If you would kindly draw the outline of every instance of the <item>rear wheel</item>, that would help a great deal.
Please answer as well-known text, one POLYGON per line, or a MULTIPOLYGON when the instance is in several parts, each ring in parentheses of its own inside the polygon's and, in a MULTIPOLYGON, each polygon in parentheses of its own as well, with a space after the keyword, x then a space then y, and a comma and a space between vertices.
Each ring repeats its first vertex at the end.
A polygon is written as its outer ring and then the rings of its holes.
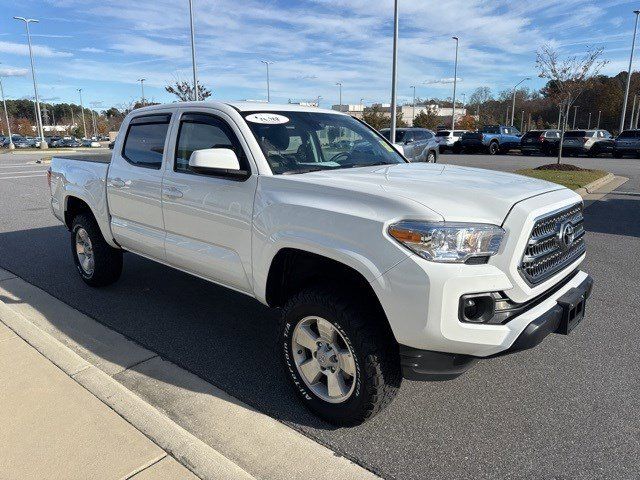
POLYGON ((83 213, 78 215, 73 219, 71 233, 71 246, 74 263, 84 282, 93 287, 99 287, 108 285, 116 281, 121 275, 123 262, 121 250, 111 247, 105 240, 93 216, 89 214, 83 213))
POLYGON ((429 151, 427 157, 427 163, 436 163, 436 155, 434 151, 429 151))
POLYGON ((304 290, 290 298, 283 310, 280 338, 285 370, 292 386, 307 408, 320 417, 333 424, 344 426, 357 425, 374 416, 390 403, 395 396, 401 382, 401 375, 397 345, 383 327, 375 309, 367 307, 367 303, 342 294, 338 289, 316 287, 304 290))
POLYGON ((497 155, 499 152, 500 154, 500 148, 498 142, 492 142, 489 144, 488 151, 489 155, 497 155))

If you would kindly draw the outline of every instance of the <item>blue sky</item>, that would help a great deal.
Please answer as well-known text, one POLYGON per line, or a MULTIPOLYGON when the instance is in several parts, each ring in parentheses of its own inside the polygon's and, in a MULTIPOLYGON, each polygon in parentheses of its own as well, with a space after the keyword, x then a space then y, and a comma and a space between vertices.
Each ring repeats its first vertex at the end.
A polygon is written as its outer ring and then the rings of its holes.
MULTIPOLYGON (((200 79, 220 100, 262 99, 266 97, 264 58, 275 62, 271 67, 271 98, 277 102, 310 100, 321 94, 323 106, 338 103, 338 81, 343 83, 343 103, 389 102, 392 43, 392 0, 193 0, 197 12, 196 31, 200 79)), ((145 97, 162 103, 173 99, 162 87, 176 78, 190 79, 188 0, 52 0, 48 1, 0 0, 0 73, 15 75, 5 78, 5 92, 10 99, 33 96, 24 24, 11 18, 15 15, 38 18, 40 23, 31 26, 40 96, 49 102, 78 101, 77 88, 83 88, 84 105, 125 106, 140 98, 139 78, 146 77, 145 97)), ((459 69, 460 91, 468 94, 478 86, 488 86, 496 93, 513 85, 524 76, 534 77, 527 85, 537 89, 544 83, 535 76, 535 51, 542 43, 550 43, 566 54, 583 52, 587 46, 602 46, 609 61, 604 73, 612 74, 627 68, 634 17, 631 11, 639 5, 634 1, 517 0, 400 0, 399 101, 408 101, 412 95, 410 85, 416 85, 418 97, 451 97, 451 84, 446 82, 453 77, 454 35, 460 36, 459 69)))

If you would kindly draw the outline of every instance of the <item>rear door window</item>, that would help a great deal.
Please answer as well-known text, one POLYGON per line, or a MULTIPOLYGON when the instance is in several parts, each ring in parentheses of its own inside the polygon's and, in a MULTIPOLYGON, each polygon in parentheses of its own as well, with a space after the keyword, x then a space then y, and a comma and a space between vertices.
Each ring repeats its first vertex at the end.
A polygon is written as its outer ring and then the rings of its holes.
POLYGON ((127 162, 135 166, 154 169, 161 169, 165 142, 171 116, 170 114, 161 114, 159 115, 153 115, 143 116, 132 119, 129 125, 123 146, 122 155, 127 162))

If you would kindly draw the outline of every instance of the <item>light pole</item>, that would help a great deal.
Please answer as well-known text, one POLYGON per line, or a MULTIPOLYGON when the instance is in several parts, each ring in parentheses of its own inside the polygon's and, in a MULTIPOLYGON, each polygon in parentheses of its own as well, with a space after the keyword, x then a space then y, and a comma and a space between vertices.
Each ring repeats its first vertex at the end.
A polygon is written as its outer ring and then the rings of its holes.
POLYGON ((455 107, 456 97, 457 75, 458 52, 459 42, 459 37, 453 35, 452 39, 454 39, 456 43, 455 53, 454 72, 453 91, 452 114, 452 128, 451 126, 452 131, 455 130, 455 107))
POLYGON ((194 19, 193 10, 193 1, 189 0, 190 29, 191 33, 191 40, 192 62, 193 77, 194 97, 194 101, 199 101, 199 93, 197 75, 197 67, 196 60, 195 41, 194 19))
POLYGON ((337 82, 335 85, 339 87, 339 111, 342 111, 342 84, 341 82, 337 82))
POLYGON ((416 98, 416 87, 417 86, 413 85, 409 87, 413 89, 413 94, 412 113, 412 127, 413 125, 415 120, 415 116, 416 98))
POLYGON ((5 98, 4 93, 2 81, 2 79, 0 76, 0 93, 2 97, 3 107, 4 107, 5 119, 7 124, 8 134, 9 140, 8 149, 11 150, 15 149, 15 145, 13 144, 11 130, 5 98))
POLYGON ((40 110, 38 93, 32 48, 30 34, 29 23, 38 23, 39 21, 35 19, 26 18, 24 17, 14 16, 13 18, 24 22, 26 27, 26 28, 32 75, 34 90, 34 94, 36 106, 36 121, 40 137, 40 149, 47 149, 48 146, 44 138, 44 135, 40 110))
POLYGON ((515 104, 516 90, 519 85, 528 80, 530 80, 530 77, 525 77, 513 87, 512 100, 512 105, 511 122, 511 126, 514 126, 515 108, 515 104))
POLYGON ((631 116, 629 126, 630 129, 632 129, 634 124, 634 118, 636 107, 637 98, 637 94, 634 95, 632 110, 631 111, 631 116))
POLYGON ((635 120, 633 128, 636 129, 638 128, 638 124, 640 115, 640 101, 638 107, 638 108, 636 112, 635 120))
POLYGON ((144 85, 144 81, 147 79, 145 78, 141 78, 137 80, 141 83, 141 103, 143 107, 145 106, 145 102, 144 85))
POLYGON ((316 101, 317 108, 320 108, 320 101, 323 97, 319 95, 318 94, 316 101))
POLYGON ((81 109, 82 120, 83 124, 83 133, 85 139, 86 137, 86 127, 84 111, 82 96, 82 88, 78 88, 77 90, 79 93, 81 109))
POLYGON ((521 125, 520 132, 524 131, 523 130, 524 124, 524 112, 525 114, 524 109, 521 113, 521 125))
POLYGON ((574 106, 574 115, 572 127, 572 130, 575 130, 576 124, 577 112, 578 106, 574 106))
POLYGON ((261 63, 265 64, 266 68, 266 73, 267 93, 267 102, 270 102, 270 82, 269 69, 269 65, 273 64, 275 62, 265 60, 261 60, 261 63))
POLYGON ((589 112, 588 117, 588 122, 587 129, 590 129, 591 121, 591 114, 592 116, 591 112, 589 112))
POLYGON ((600 127, 601 114, 601 110, 599 110, 598 113, 598 117, 596 129, 599 129, 600 127))
POLYGON ((398 33, 398 0, 394 0, 394 22, 393 43, 392 66, 391 104, 391 113, 390 136, 390 142, 395 144, 396 136, 396 126, 397 122, 396 113, 396 106, 397 68, 398 33))
POLYGON ((634 54, 635 42, 638 24, 638 17, 640 13, 640 10, 634 10, 633 12, 636 16, 632 43, 629 64, 625 93, 623 101, 623 105, 622 109, 620 125, 620 133, 624 130, 625 117, 626 111, 629 92, 632 68, 633 56, 634 54))

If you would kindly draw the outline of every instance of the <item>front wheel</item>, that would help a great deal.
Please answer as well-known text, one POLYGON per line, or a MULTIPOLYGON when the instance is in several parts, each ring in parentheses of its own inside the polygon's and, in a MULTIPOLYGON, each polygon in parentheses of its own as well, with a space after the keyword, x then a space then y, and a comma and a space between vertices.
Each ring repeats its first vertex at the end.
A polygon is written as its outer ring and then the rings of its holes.
POLYGON ((429 151, 427 157, 427 163, 436 163, 436 155, 434 151, 429 151))
POLYGON ((365 303, 331 288, 309 288, 293 296, 284 307, 280 338, 285 370, 292 386, 307 408, 317 415, 330 423, 342 426, 358 425, 380 412, 395 396, 401 382, 400 362, 396 344, 381 324, 382 319, 375 318, 378 314, 365 303))
POLYGON ((71 249, 75 265, 84 282, 93 287, 100 287, 108 285, 116 281, 121 275, 123 263, 122 251, 111 247, 105 240, 96 221, 92 215, 83 213, 78 215, 73 219, 71 231, 71 249))

